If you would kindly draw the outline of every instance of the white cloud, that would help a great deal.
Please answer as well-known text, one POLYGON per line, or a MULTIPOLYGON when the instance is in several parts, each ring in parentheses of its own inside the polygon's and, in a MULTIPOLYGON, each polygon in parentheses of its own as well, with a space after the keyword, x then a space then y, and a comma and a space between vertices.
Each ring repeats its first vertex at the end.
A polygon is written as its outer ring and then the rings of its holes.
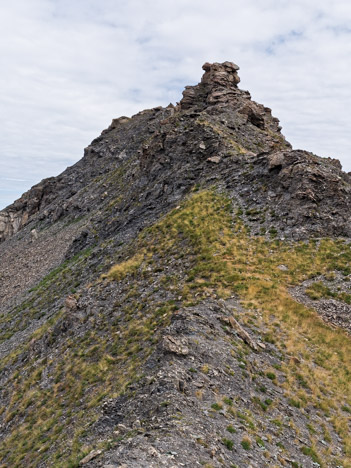
POLYGON ((254 99, 272 108, 273 114, 280 118, 285 136, 293 145, 325 156, 329 155, 340 158, 346 170, 351 170, 349 109, 351 105, 351 70, 349 57, 351 52, 351 3, 340 0, 333 1, 241 0, 191 0, 74 0, 15 0, 1 4, 0 13, 0 108, 0 209, 42 178, 57 174, 82 156, 83 148, 119 115, 130 115, 145 108, 179 101, 183 87, 200 81, 202 62, 232 60, 239 64, 243 88, 250 90, 254 99), (22 183, 4 179, 25 179, 22 183))

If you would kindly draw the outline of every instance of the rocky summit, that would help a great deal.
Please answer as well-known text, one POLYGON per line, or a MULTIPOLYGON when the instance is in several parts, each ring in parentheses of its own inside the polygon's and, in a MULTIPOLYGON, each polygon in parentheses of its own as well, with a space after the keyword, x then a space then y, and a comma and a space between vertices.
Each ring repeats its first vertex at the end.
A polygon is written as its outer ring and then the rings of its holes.
POLYGON ((249 92, 239 89, 238 65, 228 62, 204 64, 201 83, 186 87, 179 104, 145 110, 131 117, 119 117, 86 148, 82 159, 59 176, 43 180, 0 213, 0 467, 92 467, 96 468, 201 467, 259 468, 264 467, 351 467, 351 246, 351 178, 336 159, 319 157, 307 151, 292 149, 270 109, 251 100, 249 92))

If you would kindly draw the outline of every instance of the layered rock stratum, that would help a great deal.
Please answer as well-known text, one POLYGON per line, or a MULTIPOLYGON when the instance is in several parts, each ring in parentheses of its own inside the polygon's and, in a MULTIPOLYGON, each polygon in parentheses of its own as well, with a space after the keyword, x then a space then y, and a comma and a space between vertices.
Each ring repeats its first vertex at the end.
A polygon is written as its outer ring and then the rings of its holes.
POLYGON ((274 467, 351 466, 350 416, 351 412, 350 366, 351 294, 350 208, 351 180, 336 159, 319 157, 309 152, 291 149, 270 109, 251 100, 250 93, 239 88, 238 66, 231 62, 203 64, 204 75, 198 85, 185 87, 180 104, 146 110, 131 117, 116 118, 85 150, 83 158, 59 176, 42 181, 0 213, 0 352, 1 362, 0 459, 3 467, 85 466, 90 467, 274 467))

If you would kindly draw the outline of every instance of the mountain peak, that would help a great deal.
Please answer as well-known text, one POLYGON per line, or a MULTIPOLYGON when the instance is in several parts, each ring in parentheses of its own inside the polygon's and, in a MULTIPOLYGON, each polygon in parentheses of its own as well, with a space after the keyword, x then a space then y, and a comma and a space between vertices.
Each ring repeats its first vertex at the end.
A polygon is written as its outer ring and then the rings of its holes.
POLYGON ((226 61, 222 63, 217 62, 210 64, 212 63, 207 62, 201 67, 205 72, 202 78, 201 82, 208 84, 213 83, 225 87, 235 87, 240 81, 237 71, 240 69, 239 66, 232 62, 226 61))
POLYGON ((239 91, 237 86, 240 81, 238 74, 239 66, 232 62, 226 61, 222 63, 217 62, 213 63, 206 62, 202 67, 205 72, 202 77, 201 82, 195 86, 186 86, 183 94, 183 98, 180 103, 182 109, 189 109, 195 105, 200 106, 209 106, 221 104, 224 105, 235 101, 238 94, 246 93, 242 91, 239 91))

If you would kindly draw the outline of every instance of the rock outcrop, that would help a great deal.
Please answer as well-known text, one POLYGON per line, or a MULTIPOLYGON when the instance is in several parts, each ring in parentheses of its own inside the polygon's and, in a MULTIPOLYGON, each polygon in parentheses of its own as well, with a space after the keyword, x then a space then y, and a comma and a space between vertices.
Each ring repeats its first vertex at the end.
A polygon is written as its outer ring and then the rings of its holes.
POLYGON ((220 112, 224 109, 229 109, 233 112, 236 111, 244 116, 248 122, 261 129, 269 128, 273 131, 280 131, 279 120, 271 116, 271 109, 251 101, 250 93, 240 90, 237 85, 240 81, 238 74, 239 67, 235 64, 231 62, 226 62, 222 63, 205 63, 202 68, 205 72, 199 84, 195 86, 187 86, 183 92, 183 97, 179 104, 182 110, 192 109, 201 110, 206 109, 209 113, 220 112))
POLYGON ((28 220, 28 216, 21 212, 16 212, 4 210, 4 211, 0 212, 0 241, 2 241, 16 233, 17 233, 20 228, 25 225, 26 221, 28 220))
POLYGON ((224 62, 223 64, 217 63, 211 64, 206 62, 202 67, 205 72, 199 85, 193 86, 186 86, 183 92, 183 97, 180 103, 181 109, 187 109, 199 105, 207 105, 235 103, 236 102, 235 97, 239 95, 237 84, 241 81, 237 73, 239 68, 236 64, 229 62, 224 62))
POLYGON ((17 233, 21 229, 41 210, 43 210, 46 205, 55 191, 55 178, 50 178, 44 180, 22 195, 23 196, 4 210, 0 211, 0 242, 17 233))

